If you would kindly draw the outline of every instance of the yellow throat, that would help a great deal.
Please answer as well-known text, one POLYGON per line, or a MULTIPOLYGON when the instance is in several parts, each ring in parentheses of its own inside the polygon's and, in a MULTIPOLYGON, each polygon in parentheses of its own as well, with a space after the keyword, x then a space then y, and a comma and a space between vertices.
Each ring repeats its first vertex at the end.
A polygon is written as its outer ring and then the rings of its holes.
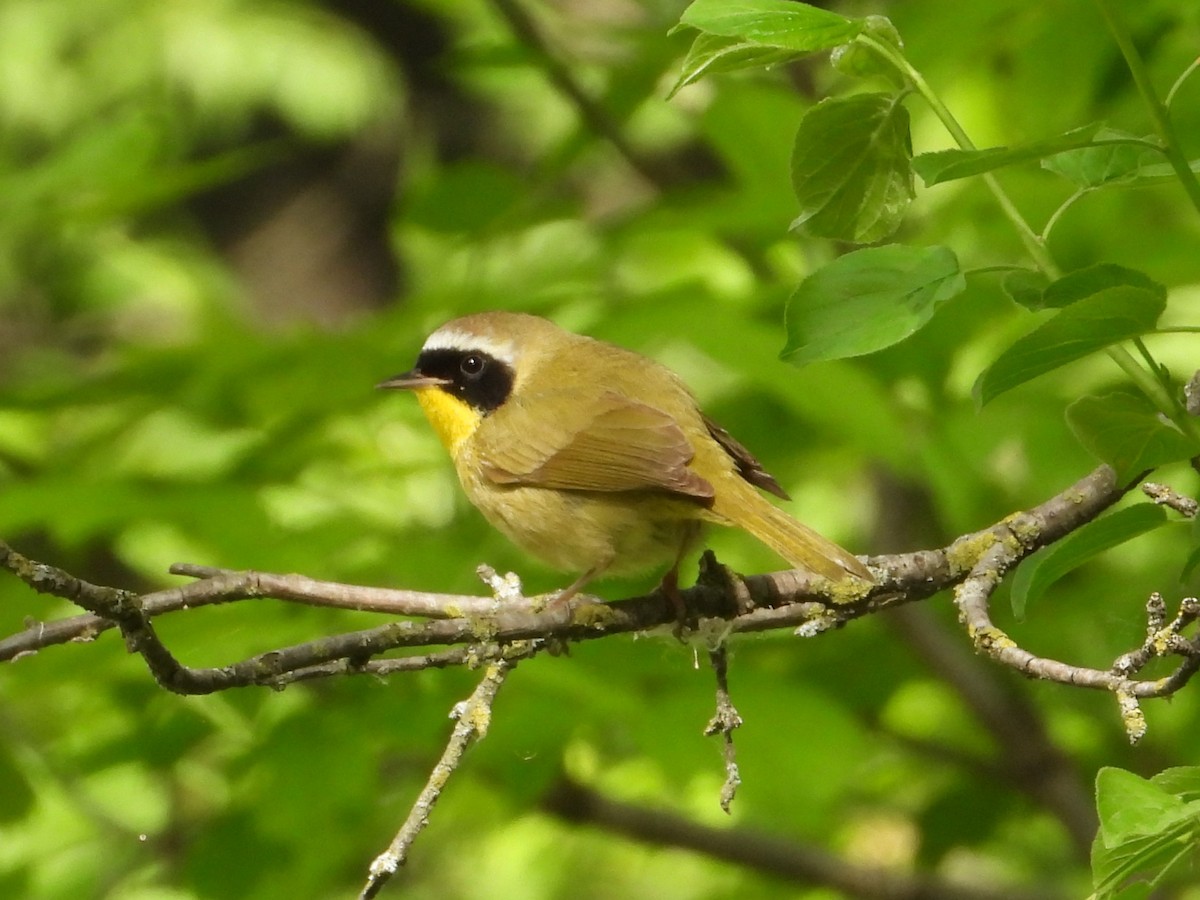
POLYGON ((479 414, 467 404, 439 388, 423 388, 415 391, 418 402, 435 432, 452 457, 457 458, 458 451, 464 441, 474 432, 481 418, 479 414))

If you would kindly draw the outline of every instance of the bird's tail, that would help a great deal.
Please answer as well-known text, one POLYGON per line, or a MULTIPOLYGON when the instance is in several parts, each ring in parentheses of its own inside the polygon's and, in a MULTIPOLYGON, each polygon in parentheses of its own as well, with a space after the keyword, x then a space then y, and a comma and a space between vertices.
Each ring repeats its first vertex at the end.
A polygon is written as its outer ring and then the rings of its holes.
POLYGON ((846 550, 791 517, 754 491, 748 491, 739 498, 735 514, 719 505, 714 511, 734 524, 743 528, 795 567, 805 569, 835 582, 853 577, 871 584, 875 579, 866 567, 846 550))

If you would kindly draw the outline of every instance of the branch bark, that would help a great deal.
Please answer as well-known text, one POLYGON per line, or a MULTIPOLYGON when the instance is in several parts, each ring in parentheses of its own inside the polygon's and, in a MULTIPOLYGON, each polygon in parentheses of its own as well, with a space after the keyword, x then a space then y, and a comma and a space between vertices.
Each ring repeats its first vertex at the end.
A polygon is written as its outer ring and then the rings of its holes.
MULTIPOLYGON (((201 577, 190 584, 141 596, 114 588, 92 585, 64 571, 27 559, 0 541, 0 564, 38 591, 72 600, 92 614, 54 623, 38 623, 0 642, 0 662, 64 641, 90 639, 106 627, 118 627, 131 651, 139 653, 160 685, 178 693, 198 694, 251 685, 273 686, 326 675, 408 670, 530 655, 549 642, 589 640, 678 624, 676 607, 662 592, 606 603, 582 596, 567 604, 548 604, 545 597, 524 598, 507 587, 492 597, 429 594, 322 582, 300 576, 176 566, 174 571, 201 577), (220 667, 194 668, 181 664, 159 640, 151 624, 152 617, 200 605, 235 601, 254 597, 380 611, 407 619, 278 649, 220 667), (413 654, 399 659, 376 660, 381 655, 399 649, 413 654), (429 651, 433 647, 470 649, 429 651)), ((707 578, 679 594, 698 628, 715 619, 726 634, 788 628, 806 637, 842 626, 855 619, 925 598, 953 586, 960 616, 977 650, 1028 676, 1114 692, 1132 723, 1139 699, 1169 695, 1184 685, 1200 665, 1200 642, 1183 639, 1164 645, 1164 653, 1184 656, 1183 664, 1165 678, 1138 681, 1128 669, 1103 671, 1039 657, 1017 645, 992 623, 987 604, 1006 572, 1027 555, 1095 518, 1125 493, 1109 467, 1103 466, 1042 504, 959 539, 942 549, 867 558, 879 582, 866 594, 845 595, 817 576, 793 570, 739 578, 707 578)), ((721 571, 709 560, 705 572, 721 571)))
MULTIPOLYGON (((937 549, 868 558, 878 583, 866 593, 852 593, 799 570, 739 578, 706 554, 698 583, 672 599, 661 592, 605 603, 581 596, 566 604, 522 595, 517 579, 480 569, 494 596, 447 595, 347 585, 288 575, 177 565, 171 571, 197 579, 187 584, 143 595, 89 583, 60 569, 28 559, 0 540, 0 568, 7 569, 35 590, 71 600, 88 613, 56 622, 36 623, 0 642, 0 660, 13 660, 65 641, 87 641, 114 626, 163 687, 184 694, 208 693, 247 685, 275 685, 342 674, 387 674, 453 665, 487 666, 486 676, 461 711, 443 757, 389 850, 377 858, 362 896, 371 897, 402 863, 440 791, 470 742, 481 737, 503 675, 519 660, 564 643, 665 627, 721 637, 715 644, 719 693, 723 692, 720 645, 730 634, 784 628, 811 637, 871 614, 900 607, 952 587, 960 619, 977 651, 1027 676, 1109 691, 1117 696, 1131 737, 1139 737, 1140 699, 1168 695, 1184 686, 1200 667, 1200 638, 1184 636, 1200 614, 1200 602, 1186 601, 1172 619, 1157 594, 1149 603, 1146 641, 1120 657, 1108 671, 1042 658, 1018 646, 992 622, 988 603, 1007 572, 1023 558, 1099 516, 1126 492, 1111 469, 1102 466, 1048 501, 937 549), (383 625, 278 649, 219 667, 193 668, 180 663, 158 637, 151 620, 198 606, 267 597, 285 601, 380 612, 394 618, 383 625), (1173 674, 1141 681, 1136 676, 1150 660, 1170 656, 1183 658, 1173 674), (682 597, 689 622, 678 622, 677 597, 682 597)), ((548 803, 561 815, 594 822, 650 840, 686 846, 807 882, 832 885, 860 897, 966 898, 1019 897, 880 870, 858 869, 820 850, 708 829, 658 813, 615 803, 569 783, 548 803)), ((984 686, 963 684, 968 702, 994 726, 1012 711, 984 686)), ((729 738, 737 716, 723 693, 726 716, 713 730, 729 738)), ((730 744, 726 758, 729 794, 737 777, 730 744)), ((1053 785, 1041 785, 1044 803, 1054 802, 1053 785)))

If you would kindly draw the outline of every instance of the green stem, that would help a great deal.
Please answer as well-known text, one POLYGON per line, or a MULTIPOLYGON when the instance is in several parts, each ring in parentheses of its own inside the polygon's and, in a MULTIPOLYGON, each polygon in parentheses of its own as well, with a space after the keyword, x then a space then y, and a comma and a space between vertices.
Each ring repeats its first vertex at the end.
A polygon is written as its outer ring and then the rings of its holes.
POLYGON ((996 264, 998 265, 985 266, 964 270, 964 275, 975 275, 997 273, 1007 273, 1028 271, 1025 267, 1012 264, 996 264))
POLYGON ((1130 378, 1149 399, 1162 411, 1173 410, 1173 404, 1170 396, 1154 376, 1135 360, 1125 347, 1115 346, 1107 348, 1106 353, 1130 378))
MULTIPOLYGON (((1179 173, 1178 159, 1186 175, 1180 174, 1193 198, 1200 212, 1200 184, 1192 174, 1175 141, 1165 109, 1158 100, 1125 30, 1110 13, 1110 0, 1095 0, 1102 8, 1142 93, 1157 114, 1155 118, 1166 146, 1162 149, 1179 173)), ((1106 353, 1126 374, 1158 409, 1194 437, 1200 438, 1200 425, 1194 417, 1182 415, 1168 387, 1158 379, 1153 361, 1145 368, 1122 346, 1107 347, 1106 353)), ((898 70, 930 106, 962 150, 975 150, 975 146, 961 125, 920 74, 896 47, 861 34, 859 40, 880 55, 898 70)), ((982 178, 1007 217, 1017 230, 1028 251, 1041 271, 1052 281, 1060 276, 1060 271, 1043 238, 1033 231, 994 177, 986 172, 982 178)))
POLYGON ((1180 75, 1170 89, 1164 101, 1164 105, 1169 109, 1173 102, 1175 95, 1191 75, 1200 68, 1200 58, 1196 58, 1180 75))
POLYGON ((1106 349, 1107 355, 1118 365, 1160 412, 1176 424, 1192 439, 1200 441, 1200 420, 1181 412, 1177 403, 1166 386, 1134 359, 1124 347, 1114 346, 1106 349))
POLYGON ((1064 213, 1081 198, 1088 193, 1089 188, 1079 188, 1065 200, 1060 205, 1050 217, 1043 228, 1041 235, 1041 239, 1044 243, 1048 242, 1049 236, 1053 228, 1064 213))
MULTIPOLYGON (((928 84, 923 77, 895 47, 865 35, 860 35, 858 40, 882 56, 907 78, 914 88, 925 100, 961 149, 973 151, 976 147, 958 121, 928 84)), ((984 173, 982 178, 1006 216, 1016 229, 1027 250, 1039 268, 1051 279, 1057 279, 1061 273, 1056 263, 1042 240, 1026 221, 994 176, 990 173, 984 173)))
POLYGON ((1197 211, 1200 212, 1200 182, 1190 168, 1188 161, 1181 150, 1166 106, 1159 98, 1141 57, 1133 43, 1129 30, 1119 16, 1112 0, 1094 0, 1123 56, 1135 83, 1149 111, 1157 132, 1163 144, 1162 151, 1167 158, 1197 211))

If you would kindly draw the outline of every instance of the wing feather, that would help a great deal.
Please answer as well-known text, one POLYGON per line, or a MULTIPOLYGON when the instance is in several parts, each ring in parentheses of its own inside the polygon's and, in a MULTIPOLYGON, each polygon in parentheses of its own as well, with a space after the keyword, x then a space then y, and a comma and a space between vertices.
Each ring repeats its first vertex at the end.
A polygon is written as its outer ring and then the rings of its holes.
POLYGON ((527 485, 568 490, 614 492, 644 490, 664 491, 711 505, 715 493, 712 485, 688 467, 695 453, 683 429, 667 412, 607 390, 591 403, 566 393, 535 396, 523 402, 510 404, 491 418, 483 472, 494 483, 527 485), (548 409, 556 412, 551 418, 545 414, 548 409))
POLYGON ((702 417, 710 434, 732 459, 741 477, 750 483, 784 500, 792 499, 772 475, 766 471, 752 453, 726 430, 706 416, 702 417))

